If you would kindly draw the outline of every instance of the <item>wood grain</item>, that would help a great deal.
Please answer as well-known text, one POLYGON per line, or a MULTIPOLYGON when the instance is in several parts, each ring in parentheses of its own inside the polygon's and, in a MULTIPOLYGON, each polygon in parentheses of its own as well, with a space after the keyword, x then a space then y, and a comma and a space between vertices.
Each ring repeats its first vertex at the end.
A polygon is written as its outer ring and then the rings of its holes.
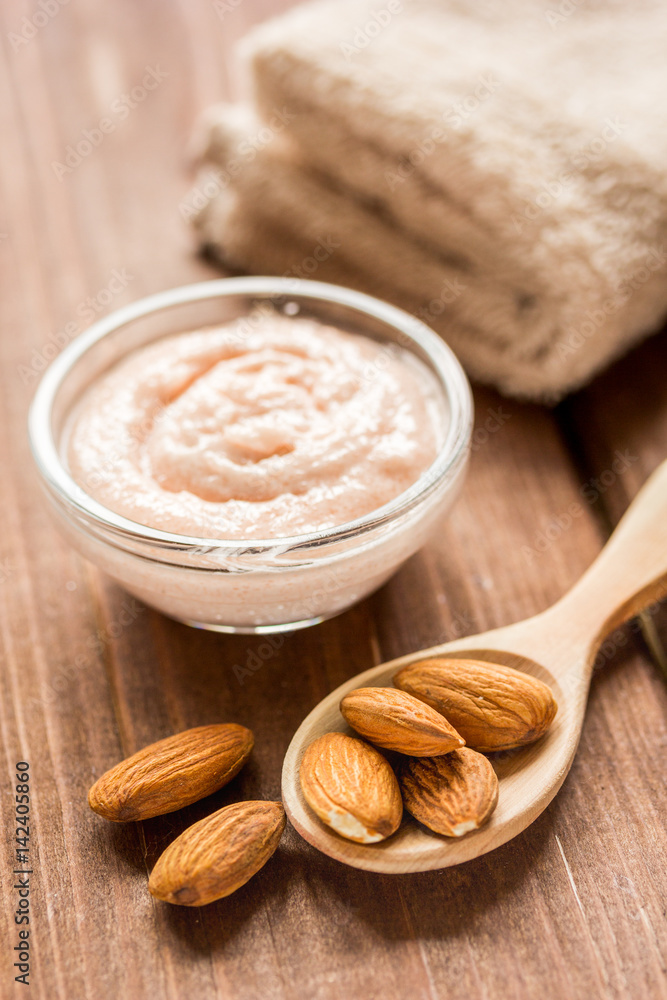
MULTIPOLYGON (((195 116, 208 104, 243 92, 231 46, 252 23, 289 4, 243 0, 220 18, 209 1, 71 0, 23 45, 11 40, 38 7, 21 0, 0 8, 0 305, 3 329, 0 344, 0 581, 0 789, 4 858, 0 920, 0 996, 25 996, 13 979, 16 897, 10 878, 14 763, 23 758, 32 763, 32 995, 40 1000, 175 1000, 179 998, 254 1000, 367 997, 466 1000, 573 1000, 665 997, 665 789, 660 758, 666 743, 667 696, 664 681, 643 639, 630 627, 609 649, 595 676, 579 753, 560 794, 536 823, 516 840, 465 866, 397 878, 356 871, 320 855, 290 830, 266 868, 237 894, 197 913, 156 903, 147 893, 147 874, 162 849, 191 822, 238 798, 278 797, 282 757, 297 726, 322 696, 359 671, 410 651, 528 617, 555 601, 591 562, 628 499, 667 452, 666 336, 657 337, 556 412, 505 401, 486 389, 476 390, 478 441, 465 493, 442 534, 375 596, 333 621, 290 637, 275 649, 261 641, 197 633, 139 605, 78 558, 57 535, 38 492, 25 438, 25 417, 38 372, 59 336, 84 328, 86 307, 101 314, 153 291, 217 274, 195 256, 193 238, 178 209, 190 186, 187 145, 195 116), (250 764, 225 790, 182 812, 141 824, 113 828, 87 810, 85 792, 97 776, 125 755, 182 727, 231 720, 251 726, 258 739, 250 764), (168 75, 74 170, 58 179, 52 165, 154 66, 168 75), (590 503, 581 488, 610 468, 617 448, 639 457, 590 503), (115 268, 128 280, 111 302, 103 301, 115 268), (234 666, 260 665, 240 684, 234 666), (500 407, 504 418, 491 433, 485 424, 500 407)), ((664 614, 651 617, 664 637, 664 614)))

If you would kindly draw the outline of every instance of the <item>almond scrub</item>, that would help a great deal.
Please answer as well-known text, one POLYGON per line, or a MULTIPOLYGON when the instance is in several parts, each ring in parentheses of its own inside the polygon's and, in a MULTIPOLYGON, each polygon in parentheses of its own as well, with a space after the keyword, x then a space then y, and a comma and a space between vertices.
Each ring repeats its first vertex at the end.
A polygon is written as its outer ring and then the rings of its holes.
POLYGON ((169 532, 216 539, 269 539, 313 533, 352 521, 379 508, 412 485, 434 460, 445 433, 445 416, 437 383, 426 367, 404 351, 306 319, 275 316, 262 315, 247 333, 247 325, 234 324, 172 336, 130 354, 88 390, 75 414, 67 451, 72 476, 99 502, 133 521, 169 532))
MULTIPOLYGON (((377 588, 430 537, 458 493, 467 465, 472 419, 470 391, 465 376, 449 348, 421 322, 387 304, 336 285, 269 277, 248 277, 206 282, 157 294, 102 319, 68 346, 45 374, 30 411, 31 442, 47 495, 64 532, 81 553, 146 604, 189 624, 221 631, 288 631, 336 615, 377 588)), ((254 669, 275 650, 266 644, 246 672, 254 669)))

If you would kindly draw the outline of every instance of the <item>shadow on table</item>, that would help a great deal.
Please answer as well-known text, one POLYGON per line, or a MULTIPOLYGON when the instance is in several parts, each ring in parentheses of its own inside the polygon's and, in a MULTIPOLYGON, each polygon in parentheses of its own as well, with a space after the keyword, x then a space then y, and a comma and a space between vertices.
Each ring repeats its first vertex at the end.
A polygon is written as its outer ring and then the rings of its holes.
POLYGON ((309 921, 326 922, 326 934, 333 946, 337 937, 345 938, 350 932, 349 924, 361 924, 378 936, 390 941, 424 938, 442 939, 472 928, 485 911, 504 897, 515 892, 539 864, 549 841, 553 839, 552 821, 546 813, 524 835, 486 856, 459 867, 401 876, 391 876, 357 870, 329 859, 301 840, 293 829, 289 828, 279 849, 263 871, 232 896, 193 913, 192 909, 158 904, 157 917, 163 927, 178 937, 193 953, 214 955, 229 947, 250 921, 280 922, 286 907, 290 910, 292 924, 298 912, 298 927, 293 925, 295 935, 308 935, 309 921))

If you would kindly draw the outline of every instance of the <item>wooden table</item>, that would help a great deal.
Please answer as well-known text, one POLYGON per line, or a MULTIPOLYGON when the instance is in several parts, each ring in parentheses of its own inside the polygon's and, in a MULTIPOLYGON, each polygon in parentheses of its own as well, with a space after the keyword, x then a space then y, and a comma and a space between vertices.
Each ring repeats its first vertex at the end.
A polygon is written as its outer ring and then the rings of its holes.
POLYGON ((262 641, 197 632, 139 605, 77 556, 53 528, 37 485, 24 433, 27 407, 45 360, 94 317, 148 293, 217 274, 196 256, 193 239, 177 208, 188 189, 187 140, 197 111, 240 90, 231 48, 253 22, 286 5, 250 0, 213 5, 206 0, 44 2, 44 7, 19 0, 2 8, 0 216, 1 352, 0 712, 3 893, 0 996, 64 1000, 210 998, 316 1000, 528 1000, 666 997, 665 761, 667 705, 662 639, 667 637, 665 611, 647 616, 648 641, 631 625, 608 643, 594 682, 579 755, 561 793, 543 816, 521 836, 491 854, 459 868, 403 877, 377 876, 350 869, 319 855, 290 830, 267 868, 235 896, 198 911, 158 904, 147 894, 147 874, 161 850, 191 822, 234 799, 279 796, 281 761, 293 731, 315 703, 341 681, 379 661, 454 637, 520 619, 550 605, 587 567, 633 494, 667 452, 667 337, 655 337, 555 411, 510 402, 483 388, 476 390, 478 435, 467 487, 442 536, 409 563, 380 592, 332 622, 293 635, 241 685, 232 670, 256 653, 262 641), (87 810, 86 789, 109 765, 147 743, 187 726, 233 719, 251 726, 258 740, 252 761, 228 789, 180 813, 138 825, 111 826, 87 810), (30 761, 32 790, 31 993, 13 982, 17 890, 12 889, 14 764, 30 761), (152 70, 157 81, 71 170, 59 170, 67 151, 152 70))

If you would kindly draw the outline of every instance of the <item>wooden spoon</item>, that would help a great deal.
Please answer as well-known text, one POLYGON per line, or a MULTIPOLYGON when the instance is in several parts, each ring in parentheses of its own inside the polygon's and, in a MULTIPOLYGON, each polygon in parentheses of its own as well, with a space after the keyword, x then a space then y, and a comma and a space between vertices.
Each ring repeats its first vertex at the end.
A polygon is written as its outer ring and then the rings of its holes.
POLYGON ((357 868, 387 873, 413 872, 446 867, 468 861, 507 842, 534 821, 558 792, 571 766, 579 740, 594 662, 602 641, 621 624, 667 594, 667 460, 643 486, 597 559, 573 588, 551 608, 525 621, 413 653, 374 667, 351 679, 321 701, 302 723, 291 742, 283 765, 282 794, 287 813, 296 830, 323 853, 357 868), (406 816, 398 832, 384 842, 365 846, 344 839, 322 823, 306 804, 300 788, 299 767, 304 748, 320 735, 334 730, 353 734, 338 711, 341 698, 356 687, 391 686, 393 675, 405 664, 435 656, 451 658, 472 658, 501 663, 532 674, 551 686, 560 707, 550 731, 534 744, 520 750, 491 756, 500 781, 499 805, 486 826, 457 840, 439 836, 406 816))

